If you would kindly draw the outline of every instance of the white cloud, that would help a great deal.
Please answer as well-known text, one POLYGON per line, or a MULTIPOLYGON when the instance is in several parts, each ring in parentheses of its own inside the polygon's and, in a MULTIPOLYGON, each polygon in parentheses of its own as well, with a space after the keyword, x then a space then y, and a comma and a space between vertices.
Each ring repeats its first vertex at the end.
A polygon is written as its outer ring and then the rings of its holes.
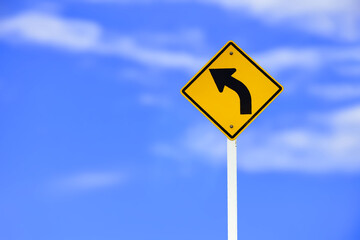
MULTIPOLYGON (((358 40, 360 35, 358 29, 359 29, 360 15, 359 16, 360 3, 356 0, 294 0, 290 1, 286 0, 196 0, 196 2, 207 4, 211 4, 220 6, 230 11, 240 11, 244 14, 258 18, 269 24, 274 24, 291 26, 308 31, 318 35, 321 35, 353 41, 358 40)), ((97 0, 88 0, 88 2, 101 3, 141 4, 147 4, 155 2, 172 3, 190 3, 195 1, 185 0, 107 0, 103 1, 97 0)))
POLYGON ((100 189, 119 185, 125 182, 125 175, 118 172, 82 172, 84 173, 79 173, 59 179, 54 184, 55 188, 61 191, 65 192, 69 192, 86 191, 100 189))
POLYGON ((74 50, 87 50, 96 48, 101 36, 102 32, 101 28, 95 23, 79 20, 68 20, 47 14, 41 13, 27 12, 14 17, 0 21, 0 35, 13 38, 42 44, 46 44, 68 48, 74 50))
POLYGON ((192 28, 184 29, 175 30, 171 32, 163 32, 154 34, 153 32, 149 32, 148 30, 144 29, 139 33, 135 33, 137 39, 146 39, 147 44, 155 46, 169 46, 174 48, 178 48, 184 46, 193 48, 192 50, 202 49, 206 47, 206 40, 204 34, 200 29, 192 28))
POLYGON ((271 69, 272 72, 276 72, 278 73, 285 70, 291 70, 295 69, 311 71, 318 70, 324 67, 331 69, 333 68, 338 73, 342 75, 355 75, 359 72, 356 66, 360 65, 360 48, 356 46, 344 48, 334 47, 314 47, 282 47, 273 49, 254 55, 254 60, 258 62, 263 67, 266 69, 271 69))
MULTIPOLYGON (((52 13, 28 11, 12 17, 0 20, 0 37, 12 41, 22 41, 65 49, 70 51, 94 53, 98 54, 115 56, 137 62, 147 66, 154 67, 180 69, 185 69, 193 72, 199 69, 207 60, 203 57, 195 56, 183 51, 171 51, 163 49, 159 46, 168 45, 176 45, 180 40, 190 46, 191 42, 197 46, 204 45, 205 40, 201 31, 192 29, 188 30, 183 30, 176 33, 158 34, 141 34, 137 36, 129 36, 125 35, 111 34, 103 29, 100 25, 94 22, 80 19, 68 19, 52 13), (148 39, 142 42, 137 39, 144 39, 148 39), (148 46, 150 42, 153 46, 148 46), (194 38, 196 41, 190 41, 194 38)), ((354 66, 360 65, 360 47, 343 48, 307 47, 304 48, 284 47, 273 49, 260 53, 254 55, 254 59, 260 63, 265 69, 270 69, 275 72, 291 69, 315 70, 326 64, 337 64, 336 68, 340 74, 356 74, 357 70, 354 66)))
POLYGON ((323 61, 321 58, 321 52, 316 49, 312 49, 310 48, 306 49, 298 48, 278 48, 256 55, 254 57, 259 63, 262 66, 266 69, 270 69, 274 72, 280 72, 284 70, 291 69, 304 69, 311 70, 318 69, 322 65, 323 61))
MULTIPOLYGON (((238 165, 242 170, 251 171, 293 171, 318 173, 322 172, 343 172, 360 171, 360 105, 341 110, 328 114, 317 115, 302 126, 297 128, 286 128, 275 130, 262 131, 246 130, 238 139, 238 165)), ((180 140, 174 143, 164 143, 154 146, 155 152, 163 156, 180 160, 196 160, 207 161, 211 163, 226 163, 226 138, 213 126, 205 127, 200 125, 189 129, 186 134, 180 137, 180 140)))
POLYGON ((212 2, 220 5, 230 10, 240 10, 260 19, 269 24, 291 25, 297 28, 306 30, 319 35, 329 36, 335 38, 339 38, 352 41, 359 39, 359 24, 360 20, 359 13, 360 3, 356 0, 345 0, 341 1, 335 0, 295 0, 291 1, 285 0, 244 0, 240 1, 236 0, 213 0, 211 1, 199 0, 205 3, 212 2))
POLYGON ((128 59, 146 65, 167 68, 175 68, 193 71, 199 68, 205 62, 203 58, 194 56, 186 52, 180 51, 172 51, 146 47, 138 43, 139 41, 129 36, 113 36, 109 37, 110 34, 106 33, 101 26, 94 22, 76 19, 67 19, 60 16, 42 12, 26 12, 16 16, 1 20, 0 23, 0 37, 15 41, 23 41, 62 48, 73 51, 79 51, 116 56, 128 59))
POLYGON ((305 90, 308 94, 325 100, 336 101, 355 99, 360 97, 360 86, 356 83, 349 82, 346 84, 344 80, 356 79, 360 74, 360 48, 356 46, 342 48, 336 47, 318 47, 296 48, 287 47, 277 48, 254 55, 254 60, 258 62, 264 69, 272 74, 278 75, 286 71, 288 72, 287 78, 291 77, 291 81, 283 82, 288 93, 305 90), (330 72, 334 76, 330 80, 334 81, 331 85, 327 79, 320 81, 315 78, 316 73, 330 72))
POLYGON ((312 95, 316 96, 325 100, 335 101, 352 99, 356 98, 360 98, 360 85, 356 84, 357 85, 345 84, 330 85, 326 84, 328 85, 321 85, 311 86, 309 90, 312 95))
POLYGON ((338 127, 342 129, 355 130, 359 130, 360 124, 360 105, 358 105, 353 107, 347 108, 337 112, 331 116, 330 117, 331 123, 338 127))
POLYGON ((159 142, 152 146, 153 153, 159 156, 171 158, 180 161, 187 161, 192 159, 196 159, 202 161, 208 162, 214 165, 218 165, 225 161, 224 157, 226 153, 226 138, 213 126, 208 123, 194 126, 190 128, 174 143, 169 143, 159 142))
POLYGON ((192 71, 196 70, 202 66, 200 65, 205 63, 205 60, 201 58, 192 56, 192 55, 185 52, 173 52, 165 50, 154 50, 150 48, 145 48, 139 45, 133 40, 128 39, 124 41, 119 39, 109 44, 103 44, 99 47, 100 51, 107 54, 116 55, 142 63, 148 65, 152 65, 160 67, 180 69, 186 69, 192 71))
POLYGON ((313 172, 360 171, 360 106, 354 106, 347 109, 340 110, 329 114, 324 114, 313 119, 305 126, 294 129, 287 129, 272 133, 268 132, 263 140, 258 145, 256 139, 263 133, 255 133, 250 142, 246 144, 246 150, 244 160, 240 161, 240 164, 244 169, 255 170, 277 169, 313 172))
POLYGON ((272 18, 280 19, 285 18, 296 16, 300 16, 318 14, 318 15, 327 14, 336 14, 354 12, 356 10, 351 8, 355 6, 358 6, 357 2, 353 0, 344 0, 340 2, 335 0, 320 0, 316 1, 308 0, 295 0, 291 1, 281 0, 244 0, 240 1, 236 0, 211 0, 207 2, 217 3, 225 7, 230 8, 243 8, 257 15, 266 15, 272 18))
POLYGON ((139 103, 144 106, 151 107, 169 108, 172 104, 172 103, 171 99, 167 96, 159 94, 145 93, 144 93, 139 96, 139 103))

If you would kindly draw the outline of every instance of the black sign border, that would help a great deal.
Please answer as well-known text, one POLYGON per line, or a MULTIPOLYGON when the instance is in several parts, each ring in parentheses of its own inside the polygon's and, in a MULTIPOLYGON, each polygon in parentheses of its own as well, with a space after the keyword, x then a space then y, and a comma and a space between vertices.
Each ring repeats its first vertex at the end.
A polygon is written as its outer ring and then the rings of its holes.
POLYGON ((236 45, 232 42, 229 42, 229 43, 225 45, 221 51, 189 82, 182 90, 182 93, 203 113, 217 126, 231 139, 235 139, 240 132, 256 117, 257 117, 262 110, 283 90, 282 86, 277 82, 268 74, 256 63, 236 45), (190 86, 203 72, 207 70, 212 63, 230 46, 232 46, 239 52, 254 66, 272 82, 279 88, 265 104, 244 124, 236 133, 232 135, 227 131, 209 114, 192 98, 186 93, 186 91, 190 86))

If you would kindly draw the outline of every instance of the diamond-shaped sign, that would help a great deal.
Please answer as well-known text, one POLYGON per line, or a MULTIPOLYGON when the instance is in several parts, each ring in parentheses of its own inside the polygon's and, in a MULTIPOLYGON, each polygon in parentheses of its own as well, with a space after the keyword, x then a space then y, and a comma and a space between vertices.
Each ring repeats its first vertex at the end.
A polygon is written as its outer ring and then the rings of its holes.
POLYGON ((182 89, 181 93, 212 122, 231 140, 235 139, 280 93, 284 88, 266 72, 253 60, 233 42, 229 41, 182 89))

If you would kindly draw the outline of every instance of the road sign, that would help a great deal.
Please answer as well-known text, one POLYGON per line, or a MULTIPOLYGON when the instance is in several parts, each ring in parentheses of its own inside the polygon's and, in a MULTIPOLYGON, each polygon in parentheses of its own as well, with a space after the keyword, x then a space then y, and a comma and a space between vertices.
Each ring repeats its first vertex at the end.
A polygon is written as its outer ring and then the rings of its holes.
POLYGON ((281 92, 283 87, 233 42, 229 41, 191 80, 182 88, 181 93, 199 110, 225 134, 230 140, 234 140, 281 92))

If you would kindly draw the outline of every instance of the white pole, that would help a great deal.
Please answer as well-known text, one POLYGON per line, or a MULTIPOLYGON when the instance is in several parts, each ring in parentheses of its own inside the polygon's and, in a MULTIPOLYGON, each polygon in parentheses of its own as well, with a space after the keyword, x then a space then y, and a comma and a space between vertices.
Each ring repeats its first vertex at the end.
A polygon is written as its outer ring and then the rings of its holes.
POLYGON ((228 240, 237 240, 237 149, 236 140, 230 141, 232 140, 227 139, 227 183, 228 205, 228 240))

